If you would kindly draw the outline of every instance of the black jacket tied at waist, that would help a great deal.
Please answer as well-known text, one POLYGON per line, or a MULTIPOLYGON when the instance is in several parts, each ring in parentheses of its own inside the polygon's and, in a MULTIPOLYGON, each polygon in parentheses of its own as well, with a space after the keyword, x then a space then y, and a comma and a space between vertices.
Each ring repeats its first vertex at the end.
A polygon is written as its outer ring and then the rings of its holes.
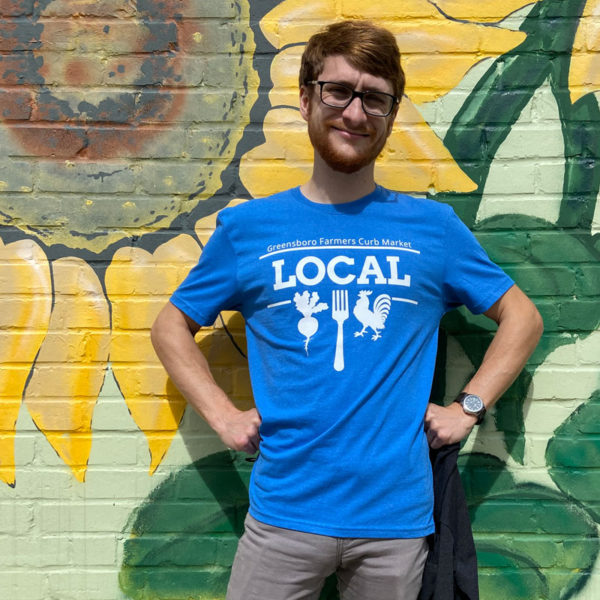
POLYGON ((479 600, 476 553, 464 491, 457 466, 457 458, 461 444, 457 443, 430 450, 430 455, 433 471, 435 533, 430 538, 430 548, 424 571, 422 588, 417 600, 479 600))

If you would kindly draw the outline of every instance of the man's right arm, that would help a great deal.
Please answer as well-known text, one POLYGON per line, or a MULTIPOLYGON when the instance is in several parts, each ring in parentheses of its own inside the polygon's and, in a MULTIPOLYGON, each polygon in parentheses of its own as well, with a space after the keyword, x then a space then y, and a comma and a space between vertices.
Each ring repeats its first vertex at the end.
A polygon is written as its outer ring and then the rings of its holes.
POLYGON ((171 379, 185 398, 216 432, 226 446, 235 450, 253 454, 259 450, 259 436, 260 416, 255 408, 247 411, 241 411, 235 407, 225 393, 216 383, 211 373, 206 359, 196 344, 194 337, 199 328, 197 324, 170 302, 161 310, 152 327, 151 337, 154 348, 171 379))

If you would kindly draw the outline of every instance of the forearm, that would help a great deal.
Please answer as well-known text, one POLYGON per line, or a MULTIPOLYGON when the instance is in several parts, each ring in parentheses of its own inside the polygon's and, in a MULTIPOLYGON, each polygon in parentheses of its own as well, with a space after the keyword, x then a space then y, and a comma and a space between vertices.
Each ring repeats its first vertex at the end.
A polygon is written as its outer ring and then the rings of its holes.
MULTIPOLYGON (((485 314, 498 323, 498 329, 484 356, 483 360, 473 377, 464 388, 465 392, 474 394, 480 397, 488 410, 513 382, 519 374, 539 341, 543 328, 541 317, 533 304, 515 285, 485 314)), ((446 407, 430 404, 425 415, 425 427, 429 443, 434 448, 461 440, 468 435, 476 423, 476 416, 466 414, 461 405, 455 402, 446 407)))
POLYGON ((488 410, 518 377, 538 343, 543 330, 543 324, 537 309, 517 287, 506 293, 511 295, 510 307, 500 305, 486 314, 499 323, 498 329, 484 356, 481 364, 473 377, 465 387, 463 391, 481 396, 488 410))

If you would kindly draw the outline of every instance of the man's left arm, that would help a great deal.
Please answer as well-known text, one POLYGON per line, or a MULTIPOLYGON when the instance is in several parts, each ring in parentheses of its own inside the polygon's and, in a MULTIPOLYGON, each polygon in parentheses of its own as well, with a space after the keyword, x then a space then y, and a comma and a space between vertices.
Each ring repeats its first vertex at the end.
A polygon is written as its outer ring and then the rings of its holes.
MULTIPOLYGON (((480 366, 473 377, 464 388, 463 392, 475 394, 481 398, 488 410, 516 379, 534 350, 543 332, 543 321, 535 306, 515 284, 496 302, 484 314, 498 324, 498 328, 480 366)), ((455 402, 446 407, 429 404, 425 417, 425 427, 429 445, 433 448, 460 441, 469 434, 477 420, 475 416, 466 414, 459 403, 455 402)))

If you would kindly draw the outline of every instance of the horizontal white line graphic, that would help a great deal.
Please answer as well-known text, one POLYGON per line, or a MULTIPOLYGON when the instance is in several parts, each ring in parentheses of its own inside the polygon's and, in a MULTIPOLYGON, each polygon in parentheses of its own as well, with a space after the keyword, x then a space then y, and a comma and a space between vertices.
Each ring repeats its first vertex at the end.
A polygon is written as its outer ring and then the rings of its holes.
POLYGON ((287 301, 283 301, 267 305, 267 308, 272 308, 283 305, 291 304, 292 301, 290 300, 285 300, 287 301))
POLYGON ((420 254, 420 251, 409 248, 390 246, 339 246, 313 246, 297 247, 278 250, 265 254, 259 257, 259 260, 267 257, 286 252, 301 251, 330 250, 346 249, 359 250, 379 250, 412 252, 410 253, 420 254))
POLYGON ((413 300, 407 299, 406 298, 392 297, 392 300, 401 302, 410 303, 416 305, 418 305, 418 302, 413 300))

